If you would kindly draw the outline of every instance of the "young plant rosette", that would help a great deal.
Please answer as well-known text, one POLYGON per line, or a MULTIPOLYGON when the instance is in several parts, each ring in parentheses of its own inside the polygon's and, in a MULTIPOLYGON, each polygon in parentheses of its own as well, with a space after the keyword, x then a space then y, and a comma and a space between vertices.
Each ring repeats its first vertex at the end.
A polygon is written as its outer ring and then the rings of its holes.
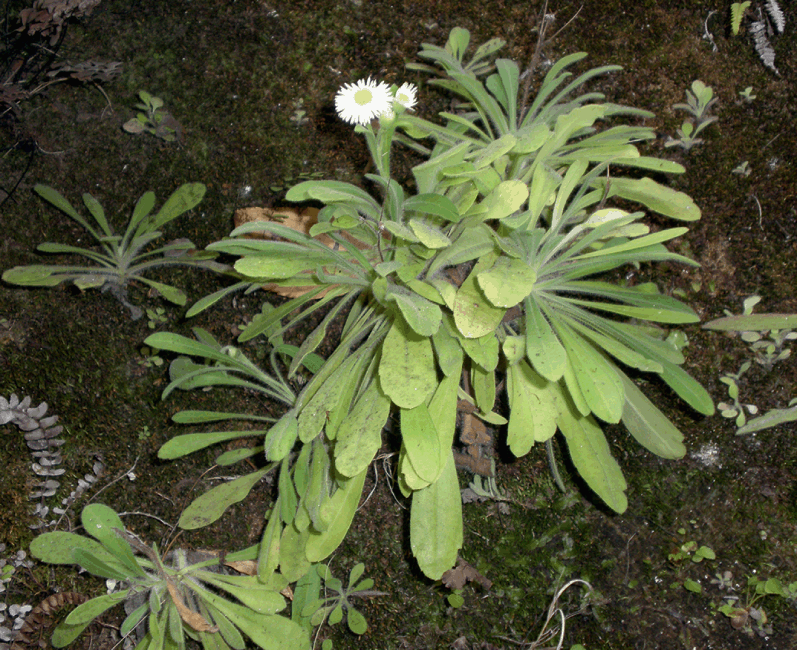
MULTIPOLYGON (((573 94, 584 82, 618 67, 604 66, 573 77, 567 69, 586 55, 569 55, 551 67, 531 102, 520 96, 518 64, 490 57, 503 43, 497 39, 480 46, 467 64, 468 31, 454 29, 445 48, 425 44, 420 55, 441 67, 446 77, 432 82, 457 95, 464 102, 456 113, 442 113, 442 126, 413 115, 405 108, 415 101, 415 87, 392 88, 386 108, 383 85, 367 80, 341 90, 337 109, 366 139, 377 173, 365 175, 377 196, 349 183, 313 180, 294 186, 286 196, 291 202, 318 201, 325 204, 308 236, 276 223, 248 223, 209 249, 238 257, 234 267, 244 280, 201 301, 189 313, 197 313, 231 291, 270 284, 309 287, 309 292, 276 308, 267 305, 239 337, 242 343, 264 334, 277 345, 282 334, 318 309, 329 309, 321 322, 290 355, 287 380, 294 378, 324 338, 331 320, 346 314, 339 345, 296 396, 285 380, 272 378, 288 411, 264 435, 264 455, 279 468, 279 496, 271 512, 260 550, 260 575, 265 580, 277 567, 290 578, 301 576, 333 552, 345 536, 357 508, 368 468, 383 445, 382 429, 395 412, 401 437, 397 468, 398 486, 412 501, 410 520, 411 548, 424 574, 434 579, 453 566, 463 541, 459 485, 452 454, 458 401, 467 400, 487 423, 506 424, 507 446, 517 457, 561 431, 576 469, 596 495, 618 513, 626 509, 625 481, 600 425, 621 422, 639 443, 664 459, 683 456, 682 434, 642 392, 633 378, 642 372, 661 380, 698 412, 710 415, 715 407, 705 390, 682 369, 683 354, 665 340, 661 327, 698 322, 694 310, 651 286, 621 287, 601 274, 629 265, 666 260, 694 265, 693 261, 668 251, 664 243, 688 232, 683 226, 655 231, 641 221, 645 213, 625 210, 632 203, 679 221, 696 221, 701 212, 689 197, 643 175, 683 172, 681 165, 641 155, 635 143, 654 138, 652 129, 627 125, 605 126, 603 121, 618 115, 650 117, 648 112, 604 102, 601 93, 573 94), (390 176, 390 147, 395 140, 427 154, 429 159, 413 168, 415 187, 408 191, 390 176), (496 407, 498 385, 507 391, 508 412, 496 407), (367 88, 377 106, 355 108, 367 88), (273 239, 246 238, 258 230, 273 239), (611 205, 615 196, 624 200, 623 209, 611 205), (333 247, 319 241, 321 234, 333 240, 333 247)), ((146 344, 212 360, 208 366, 182 360, 171 388, 221 383, 244 371, 230 366, 242 359, 240 349, 219 346, 198 330, 199 341, 159 333, 146 344)), ((174 457, 231 436, 228 431, 177 437, 160 450, 163 457, 174 457)), ((190 412, 181 421, 221 420, 245 415, 190 412)))

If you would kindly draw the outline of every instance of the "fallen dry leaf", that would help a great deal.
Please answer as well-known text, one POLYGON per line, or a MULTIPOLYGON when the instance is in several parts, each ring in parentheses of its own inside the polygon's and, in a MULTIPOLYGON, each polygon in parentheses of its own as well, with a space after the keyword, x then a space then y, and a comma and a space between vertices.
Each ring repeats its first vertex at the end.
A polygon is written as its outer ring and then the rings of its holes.
POLYGON ((454 590, 462 589, 467 582, 473 581, 479 583, 486 591, 491 588, 492 582, 483 576, 474 568, 468 563, 460 557, 457 566, 443 573, 441 577, 442 584, 448 588, 454 590))

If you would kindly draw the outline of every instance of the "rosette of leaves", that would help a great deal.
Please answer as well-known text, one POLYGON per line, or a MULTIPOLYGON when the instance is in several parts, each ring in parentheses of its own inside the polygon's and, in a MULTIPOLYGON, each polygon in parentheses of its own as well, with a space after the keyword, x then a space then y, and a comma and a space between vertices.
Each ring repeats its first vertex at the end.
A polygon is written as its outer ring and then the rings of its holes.
POLYGON ((266 575, 285 562, 298 577, 335 550, 352 522, 368 467, 382 445, 382 429, 393 411, 400 422, 398 485, 411 500, 411 548, 423 572, 434 580, 454 564, 463 540, 460 493, 452 453, 458 400, 470 400, 485 421, 507 425, 508 448, 520 457, 561 430, 575 466, 590 488, 618 513, 626 510, 625 480, 601 429, 601 422, 620 423, 647 449, 667 459, 684 455, 681 433, 628 376, 644 371, 664 382, 699 413, 711 414, 715 407, 705 390, 682 369, 683 354, 663 339, 658 323, 670 326, 699 321, 693 309, 647 285, 630 288, 611 283, 602 273, 655 260, 695 264, 663 246, 688 230, 682 226, 654 231, 641 221, 644 212, 628 212, 608 203, 616 197, 679 221, 696 220, 701 212, 690 198, 644 175, 645 171, 682 173, 678 164, 641 155, 635 143, 655 137, 650 129, 625 125, 599 128, 598 122, 617 115, 650 115, 645 112, 604 102, 599 92, 570 97, 584 83, 614 66, 589 71, 573 79, 566 69, 585 55, 570 55, 551 67, 529 107, 518 101, 519 67, 505 58, 495 61, 495 72, 482 81, 477 75, 489 66, 463 62, 469 36, 456 28, 444 49, 426 45, 422 54, 442 66, 447 76, 438 83, 466 100, 462 113, 444 113, 442 127, 398 110, 377 129, 360 126, 379 173, 366 176, 381 194, 378 198, 348 182, 307 181, 290 188, 288 201, 319 201, 325 205, 308 236, 276 223, 247 223, 208 249, 238 257, 234 268, 245 280, 202 301, 188 313, 204 309, 226 292, 268 284, 307 287, 307 293, 255 318, 239 337, 242 342, 261 335, 276 336, 326 305, 328 313, 304 339, 288 369, 288 380, 324 339, 331 320, 346 313, 339 345, 265 437, 266 458, 281 463, 278 501, 270 516, 260 551, 260 570, 266 575), (414 168, 416 192, 408 193, 389 173, 390 145, 395 140, 432 140, 428 159, 414 168), (505 416, 495 411, 497 386, 506 387, 509 409, 505 416), (634 177, 614 174, 625 167, 638 170, 634 177), (244 238, 261 230, 275 239, 244 238), (299 448, 294 456, 283 442, 288 439, 299 448))
POLYGON ((164 107, 163 100, 145 91, 139 91, 140 102, 135 107, 140 111, 135 117, 124 123, 123 128, 126 132, 134 134, 149 133, 167 142, 172 142, 181 138, 182 127, 164 107))
MULTIPOLYGON (((59 531, 44 533, 31 542, 31 553, 40 560, 53 564, 76 564, 95 576, 122 582, 122 590, 93 598, 75 608, 54 631, 52 642, 53 647, 64 647, 74 641, 90 623, 109 609, 127 602, 135 603, 119 629, 123 638, 141 629, 136 649, 145 650, 186 648, 188 638, 209 650, 244 649, 246 645, 243 634, 263 650, 304 650, 310 647, 308 634, 300 625, 277 613, 287 606, 280 592, 289 583, 276 572, 265 584, 252 575, 231 575, 218 571, 219 556, 191 563, 189 554, 180 549, 162 558, 156 545, 148 546, 126 531, 122 522, 112 509, 100 504, 91 504, 82 511, 82 525, 90 537, 59 531), (239 602, 234 602, 226 596, 232 596, 239 602)), ((252 559, 256 553, 252 549, 225 557, 226 566, 252 559)))
POLYGON ((134 319, 140 318, 143 312, 128 302, 126 287, 131 280, 137 280, 156 290, 168 301, 180 305, 186 304, 186 294, 180 289, 145 277, 144 273, 158 267, 175 266, 197 266, 223 272, 227 267, 212 261, 214 253, 194 250, 194 244, 186 239, 178 239, 153 250, 149 245, 162 236, 161 228, 197 205, 205 195, 206 187, 200 183, 189 183, 181 186, 168 198, 157 213, 152 214, 156 199, 154 192, 147 192, 138 201, 123 235, 116 235, 99 202, 88 193, 83 195, 83 201, 92 218, 85 218, 54 188, 37 184, 33 190, 51 204, 66 214, 89 232, 99 245, 99 249, 47 242, 40 244, 37 248, 40 252, 52 254, 74 254, 86 257, 93 265, 52 265, 40 264, 15 267, 4 272, 1 279, 12 284, 31 287, 51 287, 71 280, 79 289, 100 288, 111 291, 131 312, 134 319))
MULTIPOLYGON (((348 586, 344 587, 343 583, 339 578, 335 578, 327 565, 319 562, 297 583, 294 593, 293 609, 294 613, 293 619, 310 628, 321 625, 326 621, 330 625, 336 625, 342 622, 345 617, 350 631, 358 635, 364 634, 368 627, 366 619, 354 606, 350 599, 389 595, 387 593, 373 590, 374 582, 372 578, 360 579, 364 572, 364 566, 361 562, 352 567, 349 575, 348 586), (325 596, 321 597, 322 588, 325 596)), ((322 650, 330 650, 333 646, 331 639, 326 639, 322 644, 322 650)))

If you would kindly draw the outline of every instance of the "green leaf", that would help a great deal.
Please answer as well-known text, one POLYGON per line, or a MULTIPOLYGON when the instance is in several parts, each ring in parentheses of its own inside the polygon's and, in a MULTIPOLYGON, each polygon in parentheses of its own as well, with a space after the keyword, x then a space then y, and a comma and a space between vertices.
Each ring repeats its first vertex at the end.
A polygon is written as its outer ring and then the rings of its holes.
POLYGON ((117 560, 98 541, 83 536, 61 531, 54 531, 40 534, 31 541, 30 551, 33 556, 42 561, 53 564, 76 564, 73 555, 74 550, 81 549, 96 556, 106 562, 114 564, 117 560))
POLYGON ((773 409, 767 412, 763 415, 749 420, 747 424, 737 430, 737 435, 741 435, 781 425, 790 422, 797 421, 797 405, 784 409, 773 409))
POLYGON ((509 425, 507 431, 507 444, 514 455, 520 457, 526 454, 535 442, 545 442, 556 433, 558 413, 554 396, 549 387, 548 382, 535 372, 526 361, 522 361, 509 367, 507 371, 507 389, 510 407, 509 425))
POLYGON ((452 242, 440 229, 433 226, 420 219, 414 218, 409 220, 409 226, 419 242, 429 249, 441 249, 450 246, 452 242))
POLYGON ((531 296, 524 300, 526 319, 526 355, 536 371, 549 381, 555 382, 563 377, 567 363, 567 353, 542 312, 535 297, 531 296))
POLYGON ((494 370, 497 366, 499 358, 499 345, 498 340, 494 333, 490 333, 476 339, 464 338, 460 338, 459 343, 468 357, 482 368, 488 371, 494 370))
POLYGON ((521 181, 517 180, 502 181, 481 203, 480 208, 486 211, 482 216, 483 220, 494 219, 503 219, 511 215, 517 211, 529 197, 529 189, 527 185, 521 181))
POLYGON ((779 331, 797 329, 797 314, 747 314, 725 317, 713 320, 702 325, 703 329, 727 331, 755 331, 759 332, 775 330, 779 331))
POLYGON ((243 413, 193 410, 178 411, 172 418, 175 423, 186 424, 193 424, 204 423, 227 420, 247 420, 269 422, 274 423, 275 419, 270 417, 243 413))
POLYGON ((209 602, 225 615, 245 634, 258 646, 264 650, 310 650, 309 633, 297 623, 283 616, 259 614, 246 607, 231 602, 207 590, 191 587, 200 593, 201 599, 209 602))
POLYGON ((108 579, 125 580, 130 577, 130 570, 117 560, 107 561, 101 560, 92 553, 81 548, 73 549, 73 559, 74 563, 78 564, 91 574, 108 579))
POLYGON ((53 647, 59 648, 67 646, 75 640, 91 622, 95 618, 107 610, 121 602, 117 594, 100 596, 90 600, 78 606, 54 631, 51 640, 53 647), (77 613, 74 624, 69 622, 69 617, 77 613))
MULTIPOLYGON (((440 441, 435 421, 431 417, 428 407, 423 403, 411 409, 400 409, 400 421, 402 441, 407 457, 417 475, 426 483, 433 483, 441 473, 444 468, 441 464, 440 441)), ((447 453, 442 459, 446 459, 447 453)))
POLYGON ((144 220, 151 212, 154 207, 156 199, 154 192, 148 191, 143 194, 138 200, 135 207, 125 235, 126 241, 132 236, 140 222, 144 220))
POLYGON ((486 413, 492 411, 495 402, 496 392, 495 370, 487 370, 476 364, 471 367, 470 375, 472 391, 476 404, 482 412, 486 413))
POLYGON ((265 468, 240 477, 232 481, 216 486, 193 501, 181 514, 178 524, 183 529, 192 530, 206 526, 214 522, 221 517, 225 510, 231 505, 244 499, 252 489, 273 466, 269 466, 265 468))
POLYGON ((357 610, 351 607, 347 610, 347 624, 351 632, 360 635, 364 634, 367 630, 367 623, 365 617, 357 610))
POLYGON ((640 444, 653 453, 663 458, 672 459, 682 458, 687 451, 683 443, 683 435, 663 413, 650 401, 627 375, 618 369, 617 373, 623 382, 625 391, 625 404, 623 410, 622 420, 628 431, 640 444))
POLYGON ((206 186, 201 183, 188 183, 179 187, 165 202, 153 219, 153 230, 157 230, 162 226, 195 207, 201 201, 205 194, 206 190, 206 186))
POLYGON ((438 306, 414 292, 405 290, 388 293, 388 300, 394 300, 398 306, 405 320, 415 333, 423 337, 430 337, 437 331, 440 325, 442 312, 438 306))
POLYGON ((89 624, 95 618, 114 606, 122 603, 126 594, 118 593, 113 594, 98 596, 81 604, 71 611, 64 621, 67 625, 73 626, 89 624))
POLYGON ((305 271, 316 269, 318 266, 329 262, 327 258, 305 251, 301 251, 297 246, 297 250, 288 250, 279 253, 275 252, 269 255, 256 255, 243 257, 235 262, 234 267, 237 272, 250 278, 274 280, 291 278, 305 271))
POLYGON ((707 416, 713 415, 715 411, 714 403, 710 395, 703 386, 702 386, 684 370, 662 358, 657 358, 663 369, 660 376, 677 394, 693 408, 700 413, 707 416))
POLYGON ((286 200, 293 202, 302 202, 312 199, 328 204, 333 203, 350 203, 376 219, 380 212, 380 206, 368 193, 352 184, 338 181, 304 181, 290 188, 286 194, 286 200))
POLYGON ((453 454, 450 454, 441 475, 435 483, 413 493, 410 521, 410 538, 412 551, 423 573, 432 580, 439 580, 444 572, 454 565, 463 542, 462 508, 458 480, 454 463, 453 454))
POLYGON ((148 603, 145 602, 128 615, 123 622, 119 630, 120 637, 127 637, 149 611, 148 603))
POLYGON ((310 570, 298 580, 293 590, 294 594, 291 612, 291 619, 296 622, 309 631, 315 626, 310 622, 315 612, 327 601, 319 598, 321 583, 321 577, 316 570, 310 570))
MULTIPOLYGON (((187 301, 187 296, 183 291, 170 285, 139 276, 136 278, 143 283, 153 288, 160 293, 162 297, 173 304, 184 306, 187 301)), ((91 285, 94 286, 101 286, 99 285, 91 285)))
POLYGON ((328 503, 321 505, 327 512, 326 518, 329 523, 328 528, 320 533, 311 533, 308 538, 306 548, 306 558, 312 562, 319 562, 335 551, 343 540, 350 527, 359 502, 368 468, 366 467, 360 474, 349 479, 328 499, 328 503))
POLYGON ((566 440, 574 466, 590 488, 610 507, 618 513, 624 512, 628 506, 625 492, 627 485, 619 465, 612 456, 607 442, 600 428, 591 416, 582 416, 576 412, 565 395, 560 392, 557 396, 557 407, 559 411, 558 425, 566 440))
MULTIPOLYGON (((203 639, 215 639, 218 643, 219 634, 227 645, 235 650, 245 650, 246 646, 246 642, 238 630, 228 617, 211 604, 206 601, 202 603, 206 610, 206 617, 219 628, 218 634, 208 633, 200 633, 200 639, 203 643, 205 650, 212 650, 208 643, 203 639)), ((229 650, 220 643, 218 644, 218 650, 229 650)), ((177 633, 182 635, 184 629, 181 623, 177 633)), ((171 622, 171 613, 177 613, 170 609, 170 624, 171 622)), ((178 648, 182 649, 183 645, 178 643, 178 648)))
POLYGON ((440 369, 445 376, 449 376, 461 367, 464 354, 462 348, 455 337, 451 335, 447 327, 440 327, 432 337, 433 345, 434 349, 440 369))
MULTIPOLYGON (((331 413, 339 411, 339 405, 348 388, 357 383, 357 379, 362 369, 362 363, 368 361, 373 353, 364 345, 348 356, 337 369, 333 370, 312 396, 307 400, 298 417, 298 436, 303 443, 307 443, 320 433, 331 413)), ((348 401, 343 407, 343 415, 348 414, 348 401)), ((319 375, 315 376, 313 382, 323 378, 319 375)), ((327 363, 325 370, 331 367, 327 363)), ((313 387, 311 382, 307 388, 313 387)))
POLYGON ((699 582, 697 582, 691 579, 687 578, 684 582, 684 588, 688 591, 696 593, 702 593, 702 587, 699 582))
POLYGON ((450 222, 458 222, 461 218, 457 208, 449 198, 443 195, 435 193, 424 193, 406 199, 403 205, 405 212, 417 212, 422 214, 426 214, 441 218, 450 222))
POLYGON ((231 594, 252 610, 260 614, 274 614, 284 609, 286 605, 284 597, 273 586, 260 582, 256 576, 242 575, 227 575, 209 571, 198 570, 194 574, 199 579, 231 594))
POLYGON ((382 390, 396 405, 405 408, 413 408, 424 402, 437 385, 437 372, 430 338, 419 335, 410 328, 403 319, 395 319, 382 344, 382 353, 379 365, 379 377, 382 390))
POLYGON ((378 382, 372 381, 369 387, 362 393, 350 412, 342 422, 336 434, 335 455, 335 468, 346 477, 353 477, 365 471, 381 445, 382 440, 381 433, 390 412, 390 401, 379 388, 378 382))
POLYGON ((86 207, 108 237, 112 237, 113 233, 109 225, 103 209, 100 203, 90 194, 84 193, 82 198, 86 207))
POLYGON ((477 285, 477 278, 480 273, 492 267, 495 260, 495 255, 487 255, 480 258, 468 277, 462 284, 457 292, 453 308, 455 324, 459 332, 466 338, 478 338, 494 332, 500 323, 507 309, 494 306, 485 297, 477 285))
POLYGON ((384 221, 383 227, 394 236, 409 242, 418 243, 421 241, 420 240, 411 229, 402 223, 391 221, 384 221))
POLYGON ((217 443, 240 438, 262 436, 265 432, 261 430, 249 430, 247 431, 232 431, 208 432, 180 435, 166 442, 158 451, 158 458, 163 459, 175 459, 189 454, 217 443))
MULTIPOLYGON (((637 179, 613 176, 610 180, 606 198, 617 196, 640 203, 661 214, 684 221, 694 221, 700 219, 701 215, 700 209, 688 195, 659 184, 648 177, 637 179)), ((593 181, 593 185, 602 189, 606 189, 607 179, 600 177, 593 181)))
POLYGON ((295 408, 285 413, 282 417, 267 433, 265 439, 264 447, 266 458, 271 462, 281 461, 291 450, 297 438, 298 430, 298 421, 296 415, 295 408))
POLYGON ((478 284, 486 297, 495 307, 512 307, 527 297, 532 290, 537 274, 523 260, 500 256, 493 266, 477 275, 478 284))
POLYGON ((58 275, 58 267, 54 267, 42 265, 32 265, 30 266, 17 266, 5 271, 2 276, 2 280, 10 284, 14 284, 22 286, 56 286, 69 278, 68 276, 58 275))
POLYGON ((598 417, 606 422, 615 423, 619 422, 622 415, 625 398, 623 384, 611 364, 589 343, 563 323, 557 323, 557 331, 567 351, 580 391, 590 410, 598 417))
POLYGON ((306 555, 306 549, 310 531, 309 527, 300 532, 296 527, 294 521, 294 525, 289 525, 284 528, 280 541, 280 573, 290 582, 294 582, 300 579, 310 569, 311 565, 306 555))
POLYGON ((102 504, 91 504, 82 509, 81 521, 86 532, 97 540, 129 571, 129 575, 142 577, 146 575, 137 562, 127 541, 121 538, 114 530, 125 531, 125 527, 118 515, 114 510, 102 504))
POLYGON ((492 141, 487 146, 477 150, 472 161, 476 170, 486 167, 514 148, 517 142, 515 136, 510 133, 508 133, 492 141))
POLYGON ((434 257, 427 273, 427 277, 434 278, 436 273, 445 267, 458 265, 471 260, 481 258, 495 249, 495 243, 491 234, 491 229, 485 224, 481 223, 471 227, 465 228, 456 240, 447 248, 440 250, 434 257))

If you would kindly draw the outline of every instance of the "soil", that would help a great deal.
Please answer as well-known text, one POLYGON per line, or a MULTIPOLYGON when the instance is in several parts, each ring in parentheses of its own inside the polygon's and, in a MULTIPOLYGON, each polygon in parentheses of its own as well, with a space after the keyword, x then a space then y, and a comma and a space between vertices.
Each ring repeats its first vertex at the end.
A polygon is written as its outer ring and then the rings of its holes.
MULTIPOLYGON (((168 225, 167 238, 188 237, 200 248, 229 234, 235 209, 281 205, 285 190, 304 173, 360 183, 369 161, 364 141, 334 115, 333 96, 340 85, 371 75, 391 83, 424 82, 423 74, 404 70, 424 41, 442 46, 453 26, 467 27, 475 45, 497 36, 508 41, 501 55, 528 62, 536 44, 541 2, 404 0, 400 2, 207 0, 103 1, 91 15, 69 25, 57 58, 122 62, 122 76, 104 85, 54 83, 2 117, 0 171, 1 268, 38 263, 37 244, 47 241, 86 245, 86 232, 31 191, 38 182, 56 188, 77 206, 84 191, 98 199, 116 228, 123 229, 139 196, 152 189, 161 201, 182 183, 202 181, 209 189, 200 206, 168 225), (141 89, 159 97, 182 129, 178 142, 124 132, 141 89)), ((496 483, 509 501, 466 504, 464 560, 491 584, 468 582, 460 608, 448 604, 449 590, 420 576, 409 549, 407 503, 391 491, 389 459, 375 464, 351 533, 329 562, 336 576, 360 561, 386 595, 358 602, 370 625, 362 638, 339 626, 321 628, 318 639, 331 638, 340 648, 531 648, 557 591, 573 578, 590 582, 591 595, 575 584, 558 599, 566 620, 563 648, 578 643, 589 649, 788 649, 797 647, 797 600, 770 594, 754 603, 769 618, 767 632, 756 633, 757 623, 737 630, 718 609, 727 590, 710 581, 728 570, 741 607, 750 605, 749 576, 797 582, 797 449, 794 423, 738 437, 731 418, 697 416, 657 383, 647 393, 685 433, 689 455, 678 461, 661 460, 645 452, 618 427, 606 431, 628 481, 629 508, 623 516, 607 512, 578 481, 562 448, 554 447, 568 494, 558 492, 541 446, 522 459, 500 458, 496 483), (712 549, 716 557, 698 562, 678 554, 690 541, 712 549), (683 587, 690 580, 701 584, 700 594, 683 587)), ((785 1, 786 33, 773 38, 779 76, 764 67, 747 37, 730 35, 728 2, 563 0, 550 6, 561 33, 543 49, 543 63, 580 50, 590 53, 580 69, 618 63, 623 69, 591 83, 610 100, 656 112, 646 123, 662 136, 643 147, 645 153, 679 161, 687 172, 668 181, 694 198, 704 215, 672 246, 700 262, 700 269, 663 265, 629 269, 628 282, 654 281, 662 291, 683 297, 706 320, 741 311, 744 297, 761 295, 757 312, 797 313, 797 142, 793 126, 797 100, 796 16, 785 1), (696 78, 714 89, 718 121, 701 133, 704 142, 688 151, 663 145, 686 115, 673 109, 696 78), (733 173, 746 160, 750 175, 733 173), (754 100, 739 96, 750 85, 754 100)), ((272 493, 268 482, 206 529, 178 532, 174 525, 183 509, 218 478, 246 470, 213 466, 216 449, 172 461, 158 460, 157 448, 185 429, 169 419, 179 409, 252 410, 274 416, 281 407, 235 390, 177 392, 162 400, 169 367, 148 356, 141 343, 153 330, 181 332, 200 326, 228 343, 259 310, 265 294, 230 297, 193 319, 142 286, 130 287, 130 301, 148 310, 163 308, 165 320, 149 315, 136 322, 112 294, 66 286, 32 290, 0 284, 0 396, 19 395, 46 402, 65 426, 61 486, 54 505, 102 458, 101 501, 123 513, 126 526, 157 544, 235 550, 258 541, 272 493)), ((0 427, 0 537, 9 555, 31 542, 31 459, 19 430, 0 427)), ((687 327, 686 369, 707 387, 716 402, 730 400, 721 375, 736 372, 753 354, 743 340, 694 327, 687 327)), ((85 573, 39 566, 17 572, 3 596, 7 603, 38 603, 56 591, 99 594, 105 586, 85 573)), ((757 363, 739 380, 740 400, 763 411, 784 407, 796 396, 797 366, 791 357, 768 369, 757 363)), ((154 277, 187 289, 190 303, 218 289, 219 277, 197 269, 154 273, 154 277)), ((428 118, 449 105, 447 95, 421 84, 419 112, 428 118)), ((76 529, 91 490, 63 518, 60 529, 76 529)), ((82 647, 108 648, 107 627, 94 626, 82 647)), ((401 179, 418 158, 396 149, 394 164, 401 179)), ((252 341, 246 353, 267 363, 265 346, 252 341)), ((9 21, 27 3, 10 0, 9 21)), ((108 613, 105 626, 121 622, 108 613)))

